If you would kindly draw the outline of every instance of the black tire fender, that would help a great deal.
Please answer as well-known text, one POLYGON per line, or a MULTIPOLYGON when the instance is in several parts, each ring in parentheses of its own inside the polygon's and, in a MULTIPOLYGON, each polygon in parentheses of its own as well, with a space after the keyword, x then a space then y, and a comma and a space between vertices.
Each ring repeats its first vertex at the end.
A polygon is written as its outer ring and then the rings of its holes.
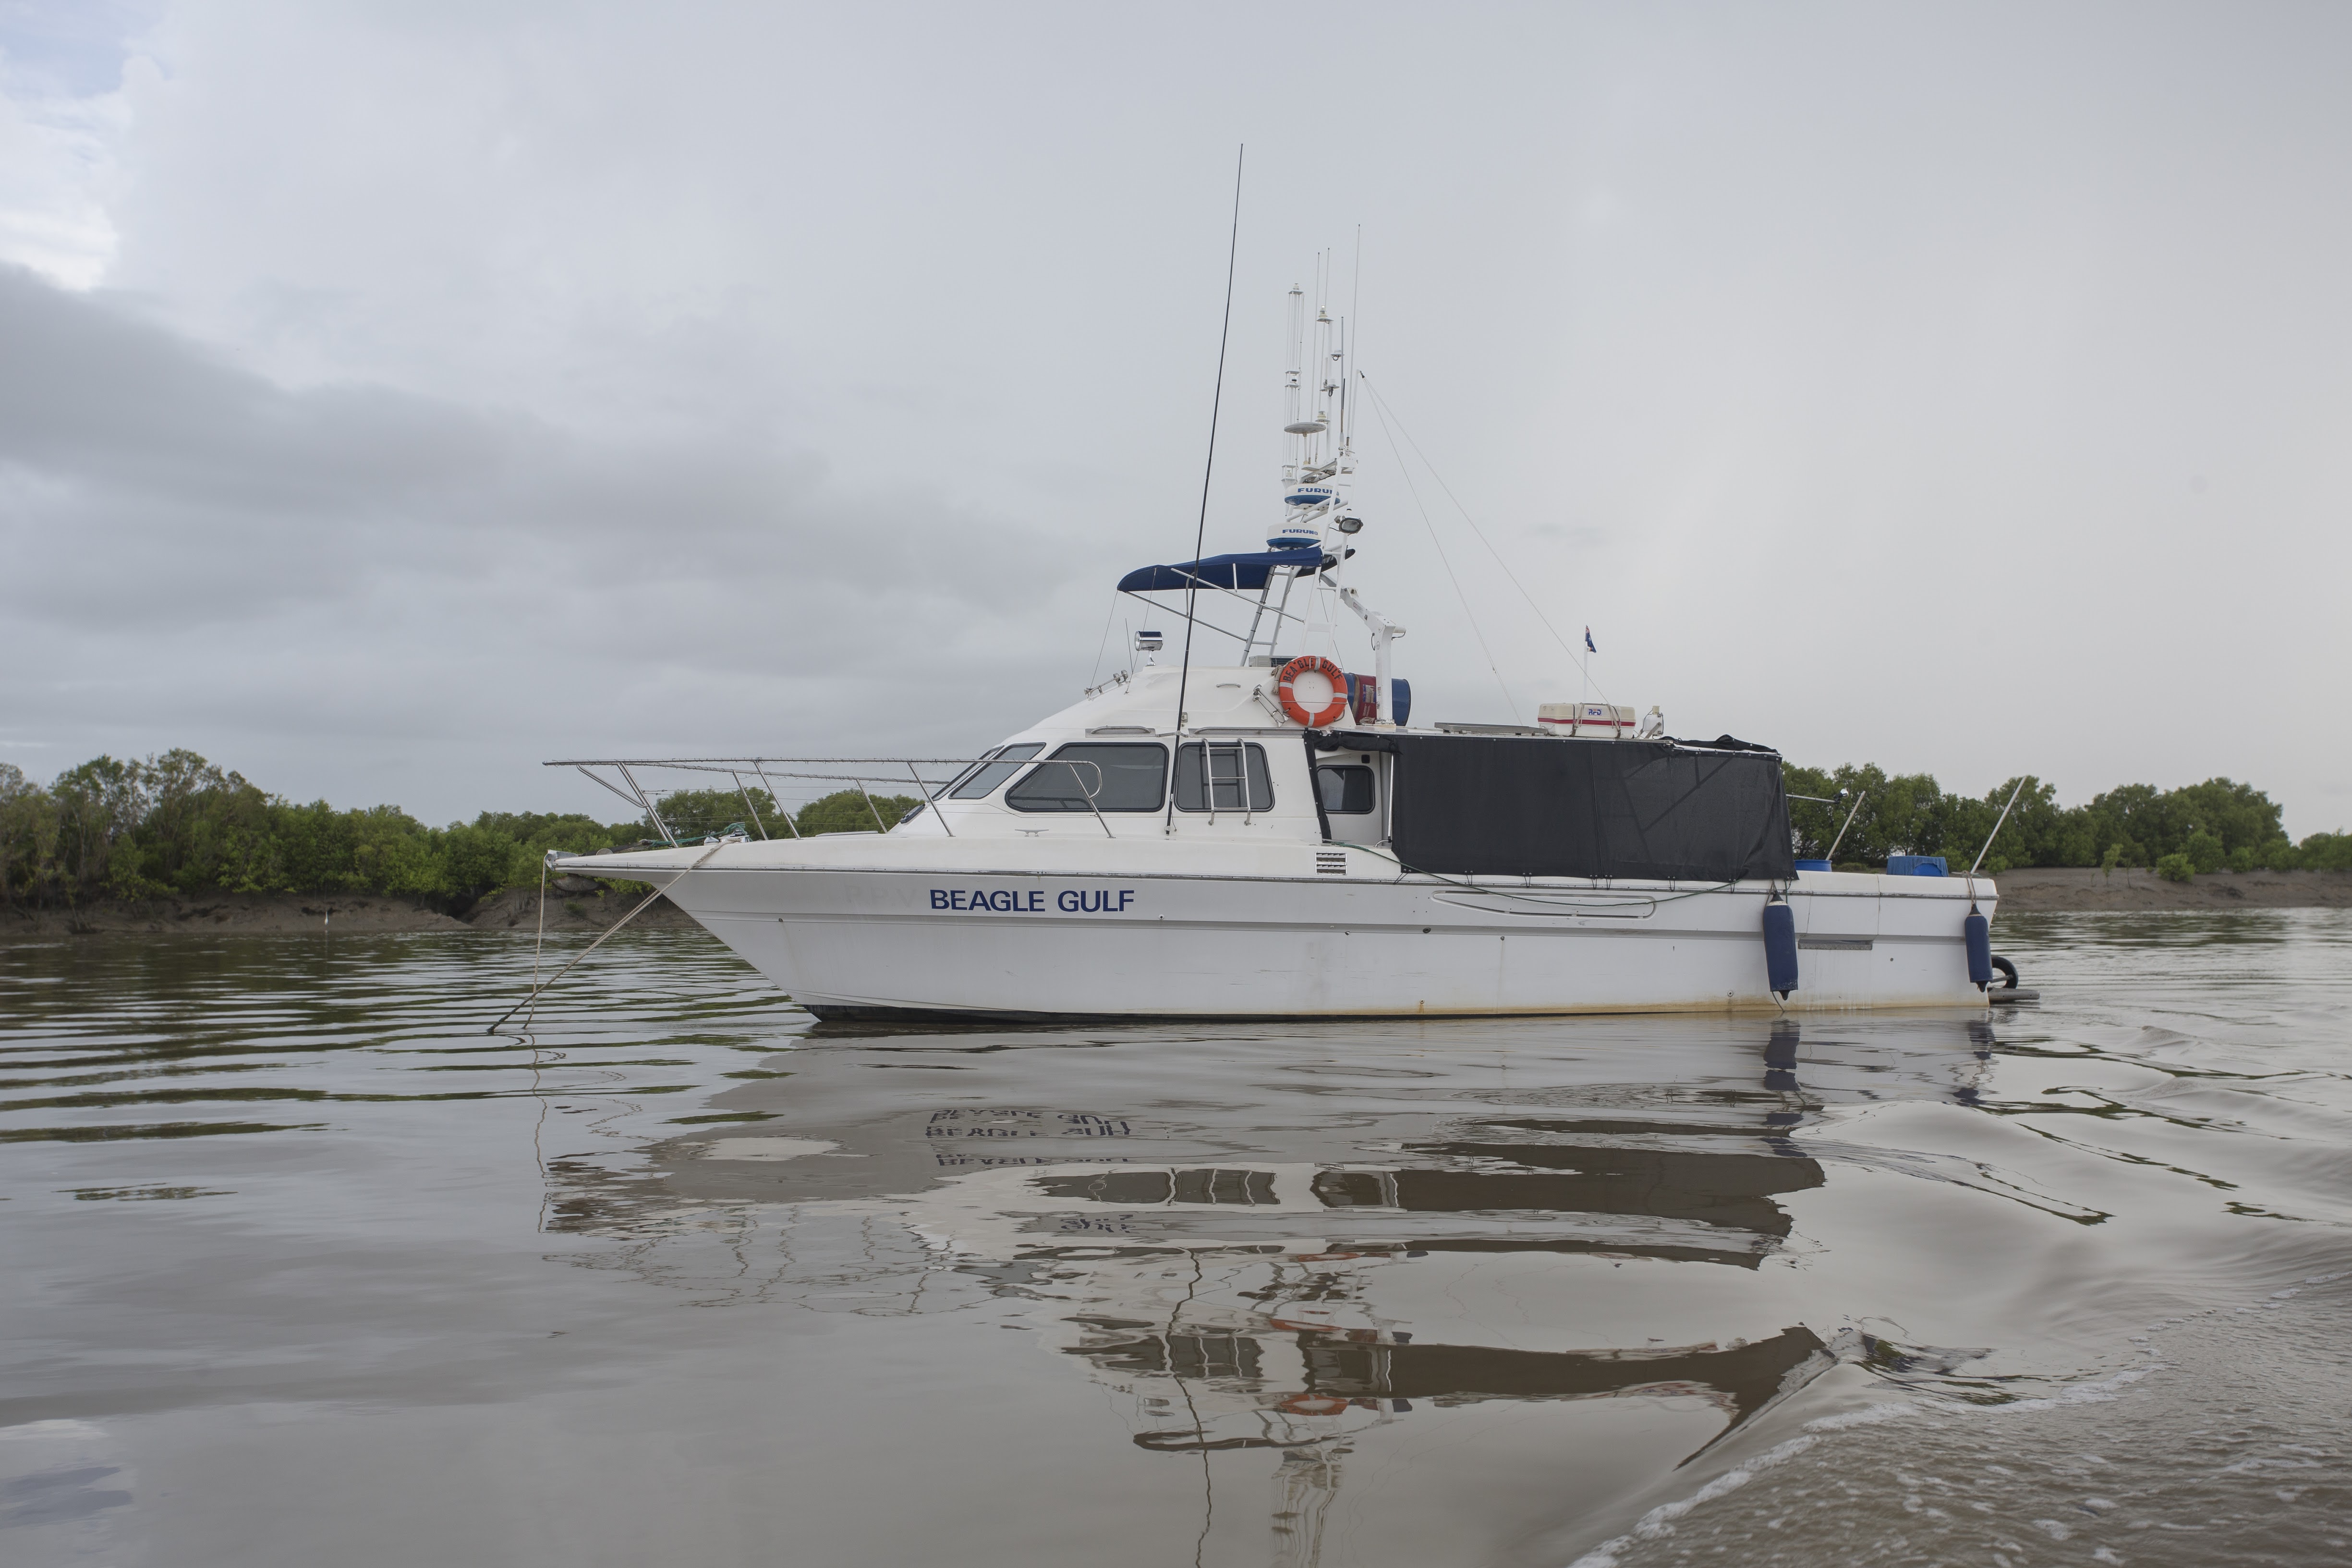
POLYGON ((2006 957, 1996 954, 1990 956, 1990 962, 1992 967, 2005 977, 2001 989, 2014 990, 2019 986, 2020 973, 2016 964, 2006 957))

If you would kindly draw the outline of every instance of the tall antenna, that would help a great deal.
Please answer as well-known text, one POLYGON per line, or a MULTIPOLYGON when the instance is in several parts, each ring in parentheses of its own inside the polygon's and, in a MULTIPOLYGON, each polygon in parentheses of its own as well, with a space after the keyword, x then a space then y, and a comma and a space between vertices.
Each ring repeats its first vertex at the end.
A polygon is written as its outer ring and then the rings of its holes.
MULTIPOLYGON (((1234 198, 1229 249, 1228 278, 1221 336, 1202 501, 1196 529, 1196 543, 1191 559, 1196 563, 1202 558, 1205 537, 1205 522, 1222 395, 1222 383, 1228 341, 1238 237, 1238 219, 1245 143, 1237 148, 1234 198)), ((1186 628, 1175 723, 1178 759, 1182 752, 1181 735, 1187 716, 1184 706, 1189 678, 1189 661, 1195 623, 1198 568, 1186 574, 1186 628)), ((1177 792, 1171 787, 1163 831, 1171 833, 1177 792)))
MULTIPOLYGON (((1356 229, 1352 266, 1351 289, 1347 319, 1353 334, 1346 339, 1347 358, 1342 370, 1351 372, 1357 364, 1360 334, 1360 285, 1361 226, 1360 223, 1356 229)), ((1340 447, 1343 454, 1351 452, 1352 424, 1354 403, 1349 390, 1342 390, 1340 447)), ((1343 384, 1352 382, 1352 375, 1342 374, 1343 384)))

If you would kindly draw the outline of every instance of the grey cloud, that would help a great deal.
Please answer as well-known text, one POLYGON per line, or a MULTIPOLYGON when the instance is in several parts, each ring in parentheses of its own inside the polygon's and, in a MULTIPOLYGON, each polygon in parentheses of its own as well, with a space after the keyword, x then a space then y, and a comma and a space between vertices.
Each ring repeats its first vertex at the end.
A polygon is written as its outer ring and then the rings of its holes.
MULTIPOLYGON (((16 486, 9 521, 17 548, 37 553, 45 535, 101 549, 117 584, 184 583, 207 554, 218 559, 217 595, 245 585, 240 609, 287 588, 313 593, 329 561, 338 569, 447 576, 456 587, 510 574, 558 588, 653 604, 674 598, 674 587, 754 574, 848 593, 939 594, 980 605, 1034 574, 1044 542, 1004 520, 977 518, 943 497, 911 489, 855 494, 832 486, 823 464, 761 434, 717 428, 699 439, 657 438, 634 444, 561 430, 537 420, 365 385, 286 389, 100 300, 58 291, 19 268, 0 268, 0 335, 12 349, 0 362, 0 461, 16 486)), ((18 574, 21 612, 35 615, 58 584, 18 574)))
POLYGON ((420 490, 480 479, 497 465, 503 443, 482 416, 376 387, 332 387, 289 393, 134 316, 54 289, 21 268, 0 267, 0 336, 10 347, 0 371, 0 458, 45 473, 101 474, 110 488, 247 510, 383 503, 420 490))
MULTIPOLYGON (((0 750, 69 732, 134 752, 185 740, 261 774, 234 746, 421 748, 478 777, 484 759, 462 760, 485 735, 509 798, 543 783, 517 751, 774 743, 799 726, 855 733, 914 682, 977 720, 967 744, 1001 723, 970 660, 983 648, 1023 665, 1019 607, 1053 596, 1051 539, 917 487, 859 493, 831 482, 824 465, 774 437, 724 428, 632 443, 378 386, 283 387, 104 299, 68 294, 14 268, 0 273, 0 537, 12 564, 0 594, 20 648, 0 682, 13 721, 0 750), (932 633, 911 639, 877 630, 909 616, 932 633)), ((358 780, 331 766, 323 780, 359 798, 358 780)), ((61 759, 19 755, 37 772, 61 759)))

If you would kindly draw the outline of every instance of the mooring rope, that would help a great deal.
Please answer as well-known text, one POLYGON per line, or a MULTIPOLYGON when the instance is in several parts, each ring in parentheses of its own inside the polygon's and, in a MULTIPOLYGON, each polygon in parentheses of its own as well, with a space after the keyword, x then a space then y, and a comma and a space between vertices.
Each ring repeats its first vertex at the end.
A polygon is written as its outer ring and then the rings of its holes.
MULTIPOLYGON (((726 846, 715 845, 703 856, 667 882, 655 889, 646 897, 597 937, 591 944, 542 985, 537 983, 538 959, 536 951, 534 960, 534 984, 530 994, 487 1029, 486 1034, 495 1035, 516 1013, 533 1006, 539 994, 554 984, 604 942, 666 892, 684 880, 686 876, 699 868, 726 846)), ((545 868, 542 864, 541 924, 543 941, 545 868)))

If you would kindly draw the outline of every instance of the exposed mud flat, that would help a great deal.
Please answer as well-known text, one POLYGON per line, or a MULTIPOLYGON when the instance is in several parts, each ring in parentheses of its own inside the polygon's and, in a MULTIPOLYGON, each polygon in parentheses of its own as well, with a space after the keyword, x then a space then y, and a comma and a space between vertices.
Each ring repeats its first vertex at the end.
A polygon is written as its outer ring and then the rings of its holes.
MULTIPOLYGON (((546 897, 545 930, 574 931, 608 929, 642 902, 646 894, 610 888, 587 879, 565 878, 551 883, 546 897)), ((465 922, 474 930, 530 931, 538 929, 540 893, 536 888, 503 890, 484 898, 467 912, 465 922)), ((630 921, 630 929, 699 930, 690 916, 665 898, 656 900, 630 921)))
POLYGON ((184 899, 98 901, 73 907, 0 910, 0 940, 52 939, 64 935, 167 934, 236 934, 280 935, 330 931, 368 933, 467 930, 465 921, 412 900, 378 896, 257 895, 215 894, 184 899))
MULTIPOLYGON (((0 942, 56 939, 74 935, 235 935, 365 934, 440 931, 535 931, 538 928, 539 891, 536 888, 489 894, 459 917, 416 900, 373 895, 213 895, 196 898, 100 901, 71 908, 0 908, 0 942)), ((547 931, 601 931, 614 925, 644 896, 593 888, 568 892, 557 884, 547 893, 547 931)), ((631 921, 632 929, 691 929, 691 918, 662 899, 631 921)))
POLYGON ((2095 868, 2013 868, 1996 878, 2003 912, 2183 910, 2352 907, 2352 871, 2260 871, 2204 874, 2187 883, 2169 882, 2145 869, 2118 869, 2107 873, 2095 868))

